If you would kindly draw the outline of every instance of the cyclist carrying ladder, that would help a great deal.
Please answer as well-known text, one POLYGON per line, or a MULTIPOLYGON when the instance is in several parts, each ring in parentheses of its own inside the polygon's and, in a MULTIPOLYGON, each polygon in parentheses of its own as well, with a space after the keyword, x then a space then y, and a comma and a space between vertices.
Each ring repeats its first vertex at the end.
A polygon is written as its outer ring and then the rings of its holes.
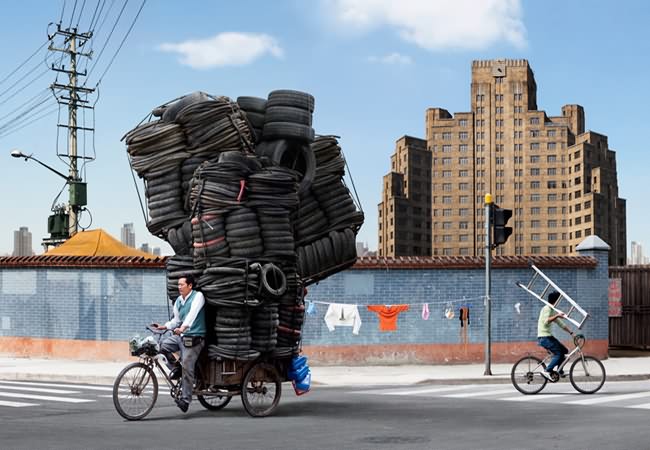
MULTIPOLYGON (((552 334, 551 327, 553 321, 566 332, 573 336, 573 332, 562 319, 566 315, 560 312, 554 313, 552 306, 556 304, 561 295, 558 291, 552 291, 548 296, 548 303, 551 305, 544 305, 540 311, 538 322, 538 344, 553 354, 553 357, 547 367, 541 374, 550 381, 558 378, 554 374, 553 368, 560 366, 569 350, 552 334)), ((564 372, 561 368, 558 374, 560 378, 565 376, 564 372)))

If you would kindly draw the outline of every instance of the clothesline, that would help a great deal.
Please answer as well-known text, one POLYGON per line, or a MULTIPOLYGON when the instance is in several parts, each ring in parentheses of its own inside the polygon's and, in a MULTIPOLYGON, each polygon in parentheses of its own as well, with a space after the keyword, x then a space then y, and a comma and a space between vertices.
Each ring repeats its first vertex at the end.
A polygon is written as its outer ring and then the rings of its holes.
MULTIPOLYGON (((461 303, 465 303, 476 300, 484 300, 486 296, 478 296, 476 297, 469 297, 461 299, 448 300, 442 301, 423 302, 411 303, 404 303, 400 302, 399 304, 404 305, 414 306, 435 305, 445 305, 461 303)), ((357 304, 349 303, 333 302, 316 300, 312 300, 306 299, 305 302, 310 302, 316 304, 328 305, 335 304, 346 304, 358 306, 365 306, 365 304, 357 304)), ((376 304, 384 304, 380 302, 376 304)))

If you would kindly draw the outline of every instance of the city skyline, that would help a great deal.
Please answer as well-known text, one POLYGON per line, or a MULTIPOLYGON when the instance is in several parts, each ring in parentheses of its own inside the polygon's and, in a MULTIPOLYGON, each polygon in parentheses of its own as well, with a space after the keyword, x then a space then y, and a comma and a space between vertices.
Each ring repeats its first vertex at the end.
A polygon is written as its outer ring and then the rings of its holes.
MULTIPOLYGON (((317 133, 338 135, 367 219, 357 238, 377 249, 377 205, 381 200, 381 177, 387 172, 395 141, 402 135, 422 136, 422 114, 428 107, 443 106, 452 113, 467 110, 468 65, 476 59, 527 59, 535 69, 536 82, 544 88, 538 99, 538 109, 556 113, 564 103, 583 105, 590 129, 605 132, 617 154, 620 197, 627 199, 627 249, 633 241, 650 242, 650 211, 645 206, 645 168, 650 159, 637 137, 645 125, 645 110, 650 94, 643 88, 649 62, 639 55, 648 54, 647 22, 650 17, 650 5, 640 1, 625 2, 625 7, 606 1, 591 1, 588 8, 575 2, 455 2, 443 8, 440 2, 406 0, 397 13, 388 1, 320 1, 311 5, 288 0, 254 5, 258 14, 250 16, 247 4, 203 4, 193 9, 168 1, 147 3, 120 51, 115 53, 136 15, 139 4, 129 4, 102 58, 98 57, 104 41, 97 41, 95 59, 101 63, 89 78, 93 86, 116 55, 101 84, 95 110, 95 134, 86 138, 86 154, 97 159, 85 165, 90 213, 82 215, 80 227, 102 228, 117 236, 123 223, 133 222, 136 235, 169 254, 172 249, 147 232, 121 137, 158 105, 189 92, 199 90, 235 98, 240 95, 266 96, 272 89, 289 88, 311 92, 317 100, 313 123, 317 133), (592 69, 585 61, 607 61, 607 65, 592 69)), ((11 232, 26 224, 32 232, 34 243, 46 236, 48 214, 64 182, 33 162, 11 159, 8 152, 18 148, 65 173, 66 167, 57 160, 57 114, 50 115, 10 134, 0 131, 0 146, 6 159, 0 167, 3 182, 20 192, 7 201, 12 214, 0 227, 0 253, 11 253, 11 232)), ((13 44, 0 75, 1 81, 46 41, 46 25, 63 17, 65 25, 71 22, 71 6, 62 14, 63 2, 32 1, 6 4, 7 26, 0 33, 13 44)), ((19 93, 20 82, 0 99, 0 130, 12 117, 13 111, 57 79, 51 70, 19 93)), ((0 85, 1 93, 25 76, 27 65, 0 85)), ((80 21, 80 30, 88 26, 95 5, 90 2, 80 21)), ((113 10, 100 36, 106 36, 118 13, 113 10)), ((44 46, 38 54, 41 63, 48 53, 44 46)), ((60 137, 58 151, 66 143, 60 137)), ((59 202, 68 198, 65 189, 59 202)))

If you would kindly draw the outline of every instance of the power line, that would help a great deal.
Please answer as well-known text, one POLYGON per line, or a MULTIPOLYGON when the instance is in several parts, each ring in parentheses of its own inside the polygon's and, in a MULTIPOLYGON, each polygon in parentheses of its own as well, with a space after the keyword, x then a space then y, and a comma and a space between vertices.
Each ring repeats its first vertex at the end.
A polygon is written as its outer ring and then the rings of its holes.
POLYGON ((60 24, 62 23, 65 10, 66 4, 66 0, 64 0, 60 18, 59 23, 60 24))
MULTIPOLYGON (((43 72, 42 72, 22 87, 14 92, 14 93, 5 99, 4 101, 0 102, 0 106, 7 103, 9 100, 13 98, 21 92, 32 84, 37 80, 41 78, 47 73, 48 73, 50 69, 47 69, 43 72)), ((1 96, 9 90, 5 90, 4 92, 0 94, 0 96, 1 96)), ((24 77, 19 80, 20 81, 25 78, 24 77)), ((15 86, 16 83, 11 87, 15 86)))
POLYGON ((133 28, 147 0, 143 0, 141 5, 134 19, 126 33, 119 46, 115 53, 111 59, 108 65, 100 77, 96 85, 98 87, 103 78, 111 66, 129 35, 133 28))
POLYGON ((46 88, 41 91, 19 106, 13 110, 1 117, 0 116, 0 120, 2 120, 11 115, 15 112, 32 103, 36 103, 40 100, 45 98, 45 96, 49 97, 50 93, 49 94, 49 89, 46 88), (38 100, 34 100, 37 99, 38 97, 38 100))
POLYGON ((25 121, 38 114, 51 105, 46 104, 53 101, 53 97, 48 97, 43 100, 32 108, 23 112, 0 126, 0 132, 2 132, 15 126, 15 125, 25 121))
POLYGON ((43 115, 39 116, 17 128, 12 129, 0 134, 0 138, 3 138, 20 130, 50 115, 55 112, 56 112, 57 108, 54 108, 49 111, 45 112, 43 115))
POLYGON ((102 48, 98 57, 88 73, 87 78, 88 80, 94 69, 101 58, 106 47, 111 38, 114 31, 121 17, 128 2, 128 0, 126 0, 123 5, 115 22, 102 48))
POLYGON ((70 22, 68 28, 72 28, 72 24, 74 20, 74 16, 76 9, 77 4, 77 0, 75 0, 71 16, 70 17, 70 22))
POLYGON ((86 0, 83 0, 83 2, 80 10, 79 15, 77 19, 77 24, 76 22, 75 28, 77 29, 79 28, 79 24, 81 20, 81 16, 82 17, 86 2, 86 0))
POLYGON ((0 81, 0 85, 8 79, 19 70, 28 62, 46 45, 50 42, 49 40, 45 42, 33 53, 22 63, 15 69, 1 80, 0 81))

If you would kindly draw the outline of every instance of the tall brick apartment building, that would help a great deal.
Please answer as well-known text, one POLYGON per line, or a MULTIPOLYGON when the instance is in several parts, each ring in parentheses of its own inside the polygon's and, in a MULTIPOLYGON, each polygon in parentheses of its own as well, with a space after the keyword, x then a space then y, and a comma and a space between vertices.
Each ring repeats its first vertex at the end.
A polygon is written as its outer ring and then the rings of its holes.
POLYGON ((624 265, 626 260, 626 203, 618 194, 615 152, 609 149, 607 136, 585 130, 585 112, 580 105, 564 105, 561 116, 547 116, 545 111, 537 109, 537 85, 527 60, 490 60, 472 62, 471 111, 452 114, 441 108, 429 108, 426 112, 426 140, 405 136, 397 140, 395 152, 391 157, 391 172, 384 176, 382 200, 379 206, 379 256, 482 255, 484 250, 484 194, 491 193, 498 206, 514 210, 509 225, 515 230, 506 244, 496 249, 499 255, 575 255, 575 246, 592 233, 597 235, 611 246, 610 265, 624 265))

